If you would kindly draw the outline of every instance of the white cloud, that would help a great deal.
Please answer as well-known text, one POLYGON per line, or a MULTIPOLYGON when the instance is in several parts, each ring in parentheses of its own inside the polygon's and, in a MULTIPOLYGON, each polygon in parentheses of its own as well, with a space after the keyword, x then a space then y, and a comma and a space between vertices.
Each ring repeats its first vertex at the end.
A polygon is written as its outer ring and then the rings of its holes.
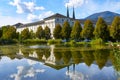
POLYGON ((66 6, 71 7, 75 6, 73 7, 79 7, 83 5, 85 3, 87 3, 87 0, 68 0, 70 1, 66 3, 65 6, 68 7, 66 6))
POLYGON ((32 21, 34 21, 39 20, 38 16, 33 14, 28 14, 27 16, 27 20, 32 21))
POLYGON ((34 69, 34 67, 32 66, 18 66, 17 68, 18 70, 16 74, 9 75, 11 76, 9 77, 14 78, 14 80, 22 80, 24 78, 30 77, 34 77, 36 73, 41 73, 45 72, 45 69, 34 69))
POLYGON ((42 20, 42 19, 52 15, 55 14, 51 11, 46 11, 48 12, 45 12, 39 15, 39 19, 42 20))
POLYGON ((83 74, 80 72, 74 71, 76 72, 72 71, 68 71, 70 72, 66 72, 66 75, 70 77, 71 80, 87 80, 83 78, 85 78, 83 74))
POLYGON ((45 18, 54 14, 52 11, 46 11, 48 12, 44 12, 39 15, 32 14, 28 14, 27 19, 30 21, 36 21, 41 20, 45 18))
POLYGON ((23 2, 20 0, 13 0, 13 2, 9 2, 9 4, 16 7, 17 8, 16 12, 20 14, 23 13, 31 13, 37 10, 44 10, 45 8, 41 6, 35 6, 37 5, 33 2, 23 2))
POLYGON ((0 19, 3 19, 1 20, 0 21, 0 26, 8 25, 12 25, 20 22, 21 23, 25 23, 30 22, 26 20, 18 17, 5 16, 0 15, 0 19))

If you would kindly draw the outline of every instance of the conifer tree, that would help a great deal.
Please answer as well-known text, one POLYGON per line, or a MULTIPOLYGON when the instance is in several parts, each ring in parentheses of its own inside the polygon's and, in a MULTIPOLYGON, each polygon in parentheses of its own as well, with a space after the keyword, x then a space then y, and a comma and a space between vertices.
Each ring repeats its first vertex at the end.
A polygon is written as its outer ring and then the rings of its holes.
POLYGON ((93 36, 94 27, 92 22, 90 20, 86 20, 84 24, 84 26, 81 34, 84 39, 91 39, 93 36))
POLYGON ((51 34, 50 29, 47 25, 44 30, 45 34, 45 38, 48 39, 52 38, 51 37, 51 34))
POLYGON ((63 40, 64 39, 69 40, 71 32, 71 28, 69 23, 66 21, 63 23, 62 31, 61 32, 63 40))
POLYGON ((96 38, 100 38, 105 41, 109 38, 109 32, 106 22, 102 19, 104 18, 99 17, 97 22, 96 25, 93 35, 94 33, 95 37, 96 38))
POLYGON ((120 17, 116 16, 114 19, 110 28, 110 33, 111 37, 119 41, 120 39, 120 17))
POLYGON ((22 32, 21 30, 21 35, 20 35, 22 40, 29 39, 30 37, 30 33, 28 28, 25 28, 22 32))
POLYGON ((75 22, 72 29, 71 34, 71 38, 75 40, 79 40, 80 38, 80 34, 82 30, 82 28, 79 21, 75 21, 75 22))
POLYGON ((37 29, 36 33, 36 37, 40 39, 44 38, 45 34, 43 29, 40 25, 37 29))
POLYGON ((57 24, 55 27, 54 32, 53 30, 53 35, 55 39, 60 39, 61 37, 61 32, 62 28, 60 24, 57 24))

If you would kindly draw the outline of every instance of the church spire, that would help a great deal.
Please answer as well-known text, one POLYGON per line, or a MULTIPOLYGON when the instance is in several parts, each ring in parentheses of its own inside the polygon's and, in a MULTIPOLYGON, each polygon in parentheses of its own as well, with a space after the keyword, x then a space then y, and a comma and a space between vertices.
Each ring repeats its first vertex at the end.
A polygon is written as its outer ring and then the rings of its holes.
POLYGON ((74 6, 73 7, 73 19, 75 19, 75 15, 74 6))
POLYGON ((67 17, 69 17, 69 9, 67 5, 67 17))

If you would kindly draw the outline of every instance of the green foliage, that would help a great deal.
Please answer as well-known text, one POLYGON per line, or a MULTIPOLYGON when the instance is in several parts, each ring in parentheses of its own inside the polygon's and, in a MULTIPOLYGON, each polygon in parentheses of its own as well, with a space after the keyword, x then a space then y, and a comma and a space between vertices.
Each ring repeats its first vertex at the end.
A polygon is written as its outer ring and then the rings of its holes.
POLYGON ((84 39, 89 39, 93 38, 93 34, 94 28, 93 24, 90 20, 86 20, 84 24, 84 26, 81 34, 84 39))
POLYGON ((40 39, 41 39, 45 37, 45 33, 42 27, 40 25, 37 29, 36 33, 36 37, 40 39))
POLYGON ((21 35, 20 35, 22 40, 29 39, 30 37, 30 33, 28 28, 25 28, 22 32, 21 30, 21 35))
POLYGON ((70 51, 65 51, 67 50, 63 51, 62 52, 62 56, 64 63, 65 64, 69 64, 70 62, 70 60, 72 56, 70 51))
POLYGON ((68 40, 70 38, 71 30, 70 24, 66 21, 65 21, 63 25, 61 33, 63 38, 64 39, 68 40))
POLYGON ((83 61, 81 59, 82 57, 82 56, 80 52, 81 51, 71 51, 73 62, 76 64, 78 64, 83 61))
POLYGON ((8 40, 17 38, 16 37, 16 28, 12 26, 4 26, 2 29, 3 34, 2 37, 2 38, 8 40))
POLYGON ((51 34, 50 29, 47 25, 44 30, 45 34, 45 39, 47 39, 47 40, 51 38, 51 34))
POLYGON ((72 29, 71 34, 71 38, 75 40, 79 40, 80 38, 80 34, 82 30, 82 28, 79 21, 75 21, 75 22, 72 29))
POLYGON ((107 40, 108 40, 109 36, 109 31, 106 23, 103 19, 103 18, 100 17, 97 22, 96 25, 93 35, 94 33, 95 37, 96 38, 100 38, 104 40, 104 41, 107 40))
POLYGON ((0 39, 2 36, 2 29, 0 29, 0 39))
POLYGON ((22 43, 28 44, 32 43, 30 44, 46 44, 48 42, 44 39, 25 39, 27 40, 23 40, 22 43))
POLYGON ((62 40, 61 39, 57 39, 53 40, 55 39, 50 39, 50 41, 49 39, 47 43, 50 44, 61 44, 62 42, 62 40))
POLYGON ((93 63, 94 59, 93 51, 82 51, 82 53, 81 53, 85 63, 89 66, 93 63))
POLYGON ((111 50, 110 58, 115 69, 115 70, 119 72, 120 70, 120 54, 119 50, 113 50, 112 52, 111 50))
POLYGON ((53 30, 53 35, 55 39, 60 39, 61 37, 61 32, 62 28, 60 24, 57 24, 55 27, 54 32, 53 30))
POLYGON ((97 64, 98 64, 99 68, 102 69, 105 65, 109 57, 109 52, 110 54, 109 50, 103 49, 98 49, 100 50, 96 50, 93 54, 97 64))
POLYGON ((30 32, 30 39, 35 39, 35 34, 32 29, 30 32))
POLYGON ((120 17, 116 16, 113 21, 110 29, 110 33, 111 37, 117 40, 120 40, 120 17))
POLYGON ((93 40, 92 39, 91 44, 104 44, 104 41, 100 38, 97 39, 93 40))

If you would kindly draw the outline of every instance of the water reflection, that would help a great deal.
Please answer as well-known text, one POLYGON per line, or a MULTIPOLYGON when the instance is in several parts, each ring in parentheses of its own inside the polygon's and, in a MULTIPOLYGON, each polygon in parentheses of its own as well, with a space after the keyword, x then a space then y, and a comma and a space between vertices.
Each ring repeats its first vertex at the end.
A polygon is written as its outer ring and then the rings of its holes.
MULTIPOLYGON (((55 47, 54 45, 41 47, 37 45, 38 46, 25 46, 8 46, 0 47, 0 58, 2 59, 3 56, 7 56, 8 57, 12 60, 19 59, 17 60, 27 59, 27 64, 30 64, 28 65, 22 65, 16 66, 17 72, 10 75, 11 78, 15 80, 24 80, 24 78, 28 78, 26 79, 30 80, 30 78, 34 77, 34 80, 35 80, 35 75, 38 73, 42 73, 46 71, 45 69, 41 68, 36 68, 36 64, 41 63, 43 65, 51 67, 51 68, 56 70, 60 70, 64 69, 66 76, 68 77, 67 80, 106 80, 116 80, 120 78, 120 51, 118 50, 112 50, 108 48, 102 47, 96 47, 94 50, 90 45, 87 49, 87 47, 77 48, 73 48, 55 47)), ((37 77, 36 80, 38 80, 37 77)), ((47 78, 43 79, 46 80, 46 79, 47 78)))

